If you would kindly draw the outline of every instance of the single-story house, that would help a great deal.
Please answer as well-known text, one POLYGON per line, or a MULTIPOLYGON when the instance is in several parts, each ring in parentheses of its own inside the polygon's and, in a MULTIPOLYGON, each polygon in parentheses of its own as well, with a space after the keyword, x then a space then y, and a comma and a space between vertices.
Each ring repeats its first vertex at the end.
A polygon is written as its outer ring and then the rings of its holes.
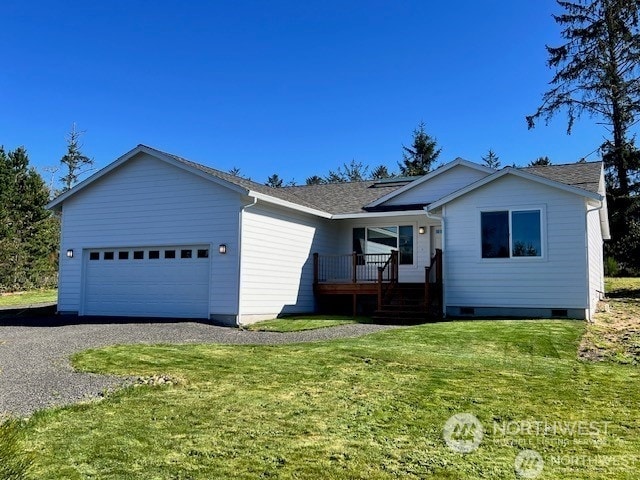
POLYGON ((448 316, 507 316, 591 318, 604 291, 603 266, 603 242, 609 235, 603 166, 597 162, 494 170, 459 158, 421 177, 345 183, 273 188, 145 146, 140 145, 51 202, 47 207, 62 214, 58 311, 77 315, 204 318, 235 325, 246 324, 284 314, 312 312, 335 295, 353 297, 353 308, 359 308, 358 297, 377 296, 378 304, 391 303, 404 284, 425 293, 419 305, 426 309, 436 296, 437 310, 448 316), (429 284, 440 284, 430 291, 429 284))

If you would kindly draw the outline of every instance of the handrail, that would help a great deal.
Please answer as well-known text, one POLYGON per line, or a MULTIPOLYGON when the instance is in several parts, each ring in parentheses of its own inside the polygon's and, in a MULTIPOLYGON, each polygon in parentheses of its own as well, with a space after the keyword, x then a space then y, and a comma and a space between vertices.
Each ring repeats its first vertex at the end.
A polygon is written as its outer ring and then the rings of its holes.
POLYGON ((359 254, 354 252, 350 254, 329 254, 325 255, 313 254, 314 284, 321 283, 370 283, 378 281, 378 269, 382 268, 384 272, 383 279, 388 282, 397 279, 397 250, 390 253, 359 254))

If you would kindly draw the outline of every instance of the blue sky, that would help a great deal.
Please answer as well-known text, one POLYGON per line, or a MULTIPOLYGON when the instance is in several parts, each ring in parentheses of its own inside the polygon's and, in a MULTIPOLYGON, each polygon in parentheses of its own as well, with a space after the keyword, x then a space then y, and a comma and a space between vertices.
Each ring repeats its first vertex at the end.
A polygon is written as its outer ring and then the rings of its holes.
POLYGON ((2 67, 0 71, 0 141, 8 150, 24 144, 38 170, 57 165, 65 150, 65 136, 74 121, 84 133, 84 150, 100 169, 141 142, 223 170, 235 167, 260 183, 273 173, 300 183, 313 174, 324 174, 353 159, 372 166, 383 164, 396 170, 403 144, 411 144, 411 132, 421 120, 442 148, 441 161, 460 157, 479 162, 491 147, 504 163, 522 165, 547 154, 555 164, 573 162, 595 150, 607 132, 586 116, 567 137, 564 115, 529 132, 524 117, 535 111, 553 73, 546 67, 545 43, 558 44, 561 36, 550 14, 559 12, 554 0, 500 0, 444 2, 418 1, 141 1, 131 0, 42 2, 6 0, 0 4, 2 67))

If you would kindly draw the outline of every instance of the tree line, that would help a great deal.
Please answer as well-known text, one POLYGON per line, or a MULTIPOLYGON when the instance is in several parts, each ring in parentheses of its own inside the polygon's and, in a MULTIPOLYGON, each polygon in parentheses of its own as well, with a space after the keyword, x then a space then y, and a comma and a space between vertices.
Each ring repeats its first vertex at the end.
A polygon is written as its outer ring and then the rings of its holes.
POLYGON ((83 132, 77 130, 74 123, 67 137, 67 152, 60 158, 60 167, 55 169, 54 174, 61 168, 65 175, 58 179, 61 186, 57 188, 55 182, 48 186, 40 174, 30 165, 27 151, 23 146, 9 152, 0 146, 0 292, 9 292, 57 286, 60 225, 60 218, 46 209, 46 204, 55 196, 71 188, 94 162, 82 153, 80 139, 83 132))
MULTIPOLYGON (((548 64, 554 71, 548 91, 543 94, 541 104, 534 113, 526 117, 528 128, 535 128, 540 120, 547 123, 560 112, 566 112, 568 135, 583 113, 605 125, 606 139, 597 147, 606 168, 607 196, 612 239, 605 243, 607 274, 640 274, 640 153, 632 130, 640 114, 640 2, 625 0, 558 0, 559 14, 553 18, 560 27, 564 43, 557 46, 547 46, 548 64)), ((70 189, 92 165, 92 159, 82 153, 80 138, 83 132, 76 130, 75 124, 67 137, 67 151, 59 163, 65 175, 60 178, 61 188, 55 188, 54 182, 48 187, 38 172, 30 166, 27 151, 22 147, 7 151, 0 147, 0 292, 56 285, 57 275, 59 219, 44 208, 50 197, 70 189)), ((402 158, 395 173, 383 165, 371 167, 354 160, 324 175, 312 175, 305 180, 308 185, 423 175, 432 170, 441 152, 435 139, 425 132, 425 123, 420 123, 414 131, 410 146, 402 145, 402 158)), ((496 169, 502 167, 498 154, 490 149, 481 159, 483 164, 496 169)), ((296 182, 285 182, 278 174, 272 174, 265 183, 273 187, 283 187, 296 182)), ((552 164, 548 157, 540 157, 530 162, 532 166, 552 164)), ((231 173, 241 175, 239 169, 233 169, 231 173)))

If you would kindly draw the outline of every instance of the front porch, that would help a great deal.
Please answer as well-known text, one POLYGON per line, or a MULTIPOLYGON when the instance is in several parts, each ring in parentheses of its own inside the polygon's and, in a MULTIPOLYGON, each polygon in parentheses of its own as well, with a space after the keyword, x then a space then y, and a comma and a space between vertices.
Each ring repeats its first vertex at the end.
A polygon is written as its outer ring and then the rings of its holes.
POLYGON ((396 249, 388 253, 363 254, 354 252, 342 255, 327 255, 313 254, 314 276, 314 293, 320 306, 340 298, 351 297, 351 311, 354 316, 368 303, 364 299, 373 299, 374 303, 373 317, 381 321, 422 321, 442 318, 442 249, 435 249, 435 254, 424 268, 424 283, 399 283, 399 253, 396 249))

